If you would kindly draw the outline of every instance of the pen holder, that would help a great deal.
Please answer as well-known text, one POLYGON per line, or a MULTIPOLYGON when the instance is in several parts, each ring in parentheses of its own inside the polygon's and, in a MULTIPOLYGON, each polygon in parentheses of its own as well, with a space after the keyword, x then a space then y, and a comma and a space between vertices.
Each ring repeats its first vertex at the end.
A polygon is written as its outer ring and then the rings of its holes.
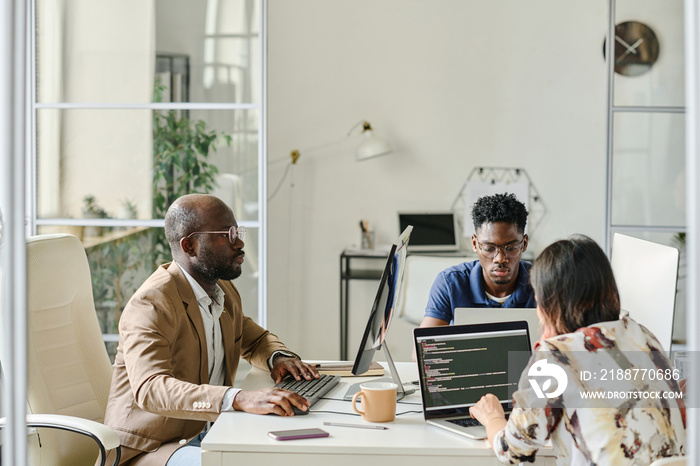
POLYGON ((369 230, 361 232, 361 249, 374 249, 375 234, 374 230, 369 230))

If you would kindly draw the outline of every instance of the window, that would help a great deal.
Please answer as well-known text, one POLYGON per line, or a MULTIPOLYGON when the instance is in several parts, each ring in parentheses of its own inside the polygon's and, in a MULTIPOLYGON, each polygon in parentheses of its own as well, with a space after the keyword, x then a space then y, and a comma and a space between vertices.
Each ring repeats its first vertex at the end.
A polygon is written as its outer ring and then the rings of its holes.
POLYGON ((265 235, 264 94, 263 0, 71 0, 64 2, 36 0, 34 47, 33 158, 33 195, 30 220, 35 233, 68 232, 82 239, 91 267, 95 304, 111 354, 115 351, 119 316, 129 298, 158 265, 171 259, 163 231, 163 215, 170 203, 184 193, 208 192, 219 196, 232 207, 239 223, 250 231, 246 243, 247 260, 243 275, 235 281, 244 301, 244 311, 265 326, 265 235))

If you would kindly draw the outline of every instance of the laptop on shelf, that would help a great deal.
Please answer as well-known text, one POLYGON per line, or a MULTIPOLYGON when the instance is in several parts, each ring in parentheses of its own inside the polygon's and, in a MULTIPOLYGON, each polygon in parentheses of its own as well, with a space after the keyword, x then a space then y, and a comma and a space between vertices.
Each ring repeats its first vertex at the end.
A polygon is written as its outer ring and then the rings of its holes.
POLYGON ((409 243, 408 247, 409 252, 454 252, 460 249, 457 219, 453 212, 447 211, 441 211, 437 212, 398 212, 400 232, 410 225, 413 226, 410 245, 409 243))

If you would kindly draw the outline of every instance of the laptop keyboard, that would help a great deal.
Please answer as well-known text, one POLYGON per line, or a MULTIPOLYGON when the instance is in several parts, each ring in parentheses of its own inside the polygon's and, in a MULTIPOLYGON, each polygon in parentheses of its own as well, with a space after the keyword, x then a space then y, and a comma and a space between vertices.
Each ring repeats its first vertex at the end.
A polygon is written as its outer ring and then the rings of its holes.
MULTIPOLYGON (((309 409, 336 385, 340 382, 341 376, 337 375, 322 374, 318 379, 307 380, 303 379, 298 381, 289 375, 274 387, 280 388, 294 392, 305 398, 310 404, 309 409)), ((310 411, 304 411, 294 408, 294 414, 306 414, 310 411)))
POLYGON ((482 424, 477 420, 473 418, 463 418, 459 419, 447 420, 448 422, 464 427, 472 427, 481 426, 482 424))

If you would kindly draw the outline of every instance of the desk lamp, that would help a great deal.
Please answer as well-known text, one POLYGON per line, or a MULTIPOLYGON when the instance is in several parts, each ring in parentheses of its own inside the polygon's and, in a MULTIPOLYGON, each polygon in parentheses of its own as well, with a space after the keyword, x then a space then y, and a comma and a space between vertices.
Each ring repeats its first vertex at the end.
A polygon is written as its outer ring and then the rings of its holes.
MULTIPOLYGON (((358 147, 355 154, 357 161, 362 161, 371 158, 387 154, 391 152, 391 148, 387 141, 374 135, 372 128, 369 122, 361 120, 350 128, 345 138, 318 146, 306 149, 302 152, 306 153, 321 149, 341 142, 348 138, 351 138, 360 135, 364 136, 364 140, 358 147), (362 124, 362 132, 354 135, 353 132, 362 124)), ((292 160, 292 164, 295 164, 301 155, 300 151, 296 149, 291 151, 290 156, 292 160)))
MULTIPOLYGON (((290 152, 291 161, 273 193, 268 199, 269 202, 277 193, 282 184, 286 178, 290 168, 297 163, 302 154, 304 154, 322 149, 342 142, 348 139, 363 135, 363 140, 357 148, 355 152, 355 157, 356 161, 363 161, 372 158, 388 154, 392 151, 391 147, 387 141, 375 135, 371 125, 365 120, 361 120, 350 128, 346 136, 341 139, 330 142, 317 146, 305 149, 302 151, 295 149, 290 152), (361 132, 357 131, 361 126, 361 132)), ((279 158, 270 162, 271 164, 287 159, 286 158, 279 158)))

